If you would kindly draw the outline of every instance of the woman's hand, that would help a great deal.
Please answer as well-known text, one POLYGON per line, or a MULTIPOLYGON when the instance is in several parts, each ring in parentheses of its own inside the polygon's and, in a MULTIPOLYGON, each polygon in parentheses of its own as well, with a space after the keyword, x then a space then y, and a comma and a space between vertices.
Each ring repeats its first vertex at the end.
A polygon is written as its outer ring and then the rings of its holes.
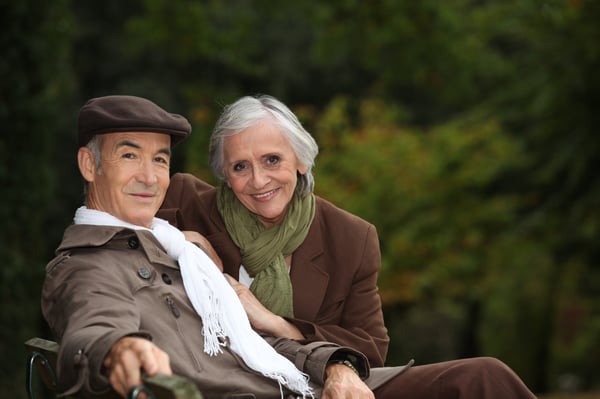
POLYGON ((254 295, 249 288, 239 282, 226 273, 225 276, 238 296, 247 314, 252 327, 257 330, 270 334, 276 337, 282 337, 292 339, 304 339, 302 333, 292 324, 288 322, 283 318, 273 313, 265 307, 254 295))

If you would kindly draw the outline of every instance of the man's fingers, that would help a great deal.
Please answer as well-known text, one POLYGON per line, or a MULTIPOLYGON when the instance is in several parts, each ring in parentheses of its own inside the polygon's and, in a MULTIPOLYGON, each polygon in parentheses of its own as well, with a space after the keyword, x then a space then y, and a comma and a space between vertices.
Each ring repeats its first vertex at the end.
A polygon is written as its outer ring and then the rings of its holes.
POLYGON ((172 371, 170 367, 170 363, 168 354, 160 349, 156 346, 153 346, 152 349, 156 367, 153 372, 146 370, 149 375, 159 374, 157 373, 171 375, 172 371))
POLYGON ((114 389, 125 398, 130 389, 138 385, 142 384, 142 371, 149 375, 154 375, 158 373, 168 374, 172 374, 167 353, 163 351, 151 342, 145 339, 137 337, 124 337, 114 344, 109 354, 105 359, 104 364, 109 370, 109 380, 114 389))
POLYGON ((123 396, 126 396, 127 392, 133 387, 142 383, 141 378, 141 361, 135 352, 131 350, 125 349, 116 354, 112 361, 112 365, 110 372, 109 380, 114 389, 123 396))

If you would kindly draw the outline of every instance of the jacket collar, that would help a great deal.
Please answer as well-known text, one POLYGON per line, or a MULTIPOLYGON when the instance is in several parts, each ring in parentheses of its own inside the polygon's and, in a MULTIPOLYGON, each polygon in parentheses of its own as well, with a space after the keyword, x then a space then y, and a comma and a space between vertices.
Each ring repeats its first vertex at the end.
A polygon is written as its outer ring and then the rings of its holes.
POLYGON ((60 252, 79 248, 90 247, 118 248, 141 249, 151 263, 159 263, 171 268, 179 269, 178 263, 169 256, 151 232, 144 230, 133 230, 121 227, 80 225, 70 225, 66 230, 61 243, 56 252, 60 252))

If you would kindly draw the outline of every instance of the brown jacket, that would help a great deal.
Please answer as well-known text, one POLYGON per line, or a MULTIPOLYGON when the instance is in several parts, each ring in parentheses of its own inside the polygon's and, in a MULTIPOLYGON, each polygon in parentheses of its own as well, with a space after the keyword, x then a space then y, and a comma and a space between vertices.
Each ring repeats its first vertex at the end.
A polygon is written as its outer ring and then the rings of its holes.
MULTIPOLYGON (((328 341, 357 349, 366 355, 372 367, 383 367, 389 344, 389 339, 384 323, 380 297, 378 293, 377 280, 381 262, 377 232, 373 225, 317 196, 315 217, 306 239, 293 254, 291 272, 295 318, 290 321, 299 328, 309 341, 328 341)), ((158 216, 168 220, 182 230, 195 230, 206 236, 222 259, 225 272, 238 278, 241 261, 240 251, 230 238, 216 206, 216 189, 190 174, 177 173, 172 177, 167 195, 158 216)))
MULTIPOLYGON (((115 227, 74 225, 67 228, 55 259, 48 264, 42 295, 43 314, 61 345, 58 362, 59 388, 77 393, 79 398, 110 390, 108 382, 103 373, 102 362, 112 344, 123 336, 132 335, 147 337, 169 354, 173 372, 190 378, 195 381, 206 397, 226 397, 233 394, 248 394, 241 397, 280 398, 280 392, 277 383, 247 368, 227 347, 221 355, 211 357, 203 352, 202 325, 184 291, 178 264, 167 255, 151 233, 115 227)), ((265 337, 277 350, 296 364, 298 368, 308 374, 319 397, 325 365, 332 355, 356 356, 358 366, 365 377, 370 373, 367 362, 361 354, 350 349, 323 342, 312 345, 303 345, 295 341, 265 337)), ((372 372, 367 382, 373 389, 400 372, 402 368, 372 372)))

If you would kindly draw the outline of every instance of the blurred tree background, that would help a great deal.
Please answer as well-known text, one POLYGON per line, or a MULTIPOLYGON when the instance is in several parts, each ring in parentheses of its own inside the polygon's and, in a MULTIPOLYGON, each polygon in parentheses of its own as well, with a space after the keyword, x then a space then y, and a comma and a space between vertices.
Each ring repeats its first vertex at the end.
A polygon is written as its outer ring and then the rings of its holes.
POLYGON ((1 35, 0 88, 2 217, 1 221, 0 386, 6 397, 24 398, 24 340, 34 335, 49 336, 38 307, 45 266, 82 199, 82 185, 75 164, 75 138, 77 109, 89 98, 109 94, 130 94, 148 97, 167 109, 186 115, 195 127, 193 137, 176 150, 172 171, 187 171, 212 181, 207 165, 208 134, 223 105, 245 94, 271 93, 293 108, 321 145, 316 167, 317 193, 377 225, 384 260, 380 284, 392 344, 387 364, 401 364, 414 357, 418 363, 481 355, 497 356, 511 366, 536 393, 598 390, 600 385, 600 185, 600 142, 595 133, 600 123, 600 2, 592 0, 378 1, 345 0, 288 2, 227 0, 37 1, 0 2, 1 35))

